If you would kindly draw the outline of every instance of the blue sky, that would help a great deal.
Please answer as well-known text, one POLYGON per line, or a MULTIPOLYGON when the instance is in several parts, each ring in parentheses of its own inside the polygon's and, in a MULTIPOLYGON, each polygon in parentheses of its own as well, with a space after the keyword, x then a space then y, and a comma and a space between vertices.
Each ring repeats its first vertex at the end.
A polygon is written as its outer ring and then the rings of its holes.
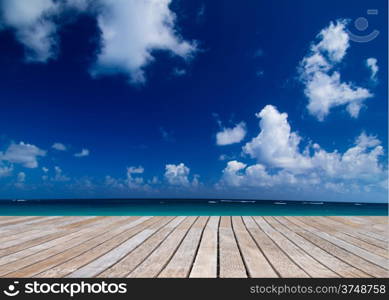
POLYGON ((387 201, 387 125, 388 121, 387 60, 387 3, 383 1, 353 1, 352 5, 345 1, 271 1, 187 1, 37 0, 28 1, 0 0, 0 198, 137 197, 218 197, 344 201, 387 201), (379 31, 378 36, 367 42, 374 29, 379 31), (364 42, 355 42, 355 35, 361 36, 364 42))

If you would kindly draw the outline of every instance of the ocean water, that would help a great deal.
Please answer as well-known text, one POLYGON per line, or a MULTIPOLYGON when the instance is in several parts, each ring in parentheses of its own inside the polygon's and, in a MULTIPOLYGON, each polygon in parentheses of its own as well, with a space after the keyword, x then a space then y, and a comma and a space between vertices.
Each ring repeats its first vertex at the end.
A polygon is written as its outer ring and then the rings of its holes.
POLYGON ((56 200, 52 200, 0 200, 0 215, 6 216, 21 215, 37 215, 41 216, 62 215, 101 215, 105 216, 126 215, 152 216, 171 215, 262 215, 272 215, 307 216, 318 215, 359 216, 363 215, 370 216, 388 216, 388 204, 347 203, 296 201, 251 200, 237 200, 219 199, 215 200, 207 199, 86 199, 76 199, 56 200))

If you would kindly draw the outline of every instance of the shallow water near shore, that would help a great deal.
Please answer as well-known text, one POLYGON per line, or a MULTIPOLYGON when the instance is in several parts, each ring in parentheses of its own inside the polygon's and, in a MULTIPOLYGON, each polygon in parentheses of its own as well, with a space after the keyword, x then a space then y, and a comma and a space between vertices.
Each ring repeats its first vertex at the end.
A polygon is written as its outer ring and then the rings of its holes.
POLYGON ((341 203, 329 202, 295 201, 259 200, 215 199, 76 199, 46 200, 0 200, 0 215, 8 216, 13 215, 36 215, 40 216, 61 215, 117 215, 136 215, 140 216, 151 215, 155 216, 168 215, 242 215, 271 215, 275 216, 279 215, 300 216, 324 215, 353 216, 351 215, 382 216, 388 216, 388 204, 366 203, 341 203))

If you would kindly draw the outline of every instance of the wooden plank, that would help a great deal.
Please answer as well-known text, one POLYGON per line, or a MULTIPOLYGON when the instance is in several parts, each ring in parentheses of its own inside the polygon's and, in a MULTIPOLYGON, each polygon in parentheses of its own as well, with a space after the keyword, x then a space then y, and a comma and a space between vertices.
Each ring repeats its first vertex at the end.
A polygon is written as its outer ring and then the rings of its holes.
POLYGON ((286 252, 291 259, 311 276, 314 277, 321 277, 326 278, 335 277, 339 277, 339 275, 335 273, 314 259, 308 254, 302 250, 289 240, 273 228, 265 221, 263 217, 254 217, 254 219, 262 230, 282 249, 286 252))
POLYGON ((388 218, 378 217, 372 217, 370 218, 358 216, 352 216, 351 218, 354 220, 358 220, 362 225, 363 228, 368 230, 371 231, 377 232, 378 234, 382 234, 382 233, 386 234, 388 229, 388 218), (386 218, 386 223, 385 221, 386 218))
MULTIPOLYGON (((350 227, 352 227, 358 230, 358 231, 362 231, 362 230, 374 233, 380 235, 382 235, 383 232, 381 230, 377 230, 371 226, 373 223, 365 217, 361 220, 362 219, 358 219, 353 216, 330 216, 328 217, 332 219, 342 223, 350 227), (366 219, 366 221, 363 220, 366 219)), ((379 218, 381 217, 376 217, 379 218)))
POLYGON ((309 275, 304 271, 289 258, 258 226, 251 216, 244 216, 243 220, 252 237, 256 241, 257 245, 262 251, 277 273, 281 277, 293 277, 298 278, 309 277, 309 275))
MULTIPOLYGON (((88 260, 92 256, 93 252, 102 245, 106 246, 108 243, 111 248, 114 248, 124 241, 143 229, 148 226, 150 222, 154 222, 153 219, 142 220, 142 217, 132 222, 129 222, 125 220, 120 221, 120 223, 115 223, 109 228, 103 231, 99 235, 65 251, 61 252, 46 259, 33 264, 6 275, 9 277, 31 277, 36 275, 39 273, 52 268, 75 257, 79 257, 83 254, 87 254, 88 260)), ((110 251, 109 247, 106 251, 110 251)))
POLYGON ((231 217, 223 216, 221 219, 219 227, 219 258, 220 272, 219 276, 222 278, 246 278, 247 276, 246 269, 238 247, 233 230, 232 231, 231 217))
POLYGON ((138 217, 106 217, 102 216, 74 217, 64 217, 58 216, 46 217, 33 216, 29 217, 12 217, 0 218, 0 277, 61 277, 79 272, 82 277, 218 277, 277 277, 330 277, 325 271, 344 277, 389 277, 389 262, 387 248, 389 230, 387 217, 364 216, 350 217, 255 217, 258 223, 251 217, 227 217, 158 217, 154 218, 148 217, 143 221, 138 217), (240 270, 244 275, 236 276, 236 270, 240 270), (227 267, 227 260, 232 266, 227 267), (326 271, 319 270, 318 265, 326 271))
POLYGON ((339 238, 361 248, 376 254, 384 257, 389 258, 389 254, 388 252, 387 245, 383 245, 383 248, 377 245, 380 244, 379 241, 376 242, 372 240, 370 243, 363 240, 364 236, 360 234, 356 231, 350 231, 346 230, 341 227, 329 226, 331 225, 325 222, 328 220, 317 217, 314 218, 310 217, 306 219, 308 220, 317 228, 333 235, 339 238))
POLYGON ((97 277, 105 278, 112 277, 125 277, 131 272, 151 254, 162 242, 186 217, 180 216, 182 217, 176 217, 171 221, 172 217, 166 217, 164 218, 168 223, 137 248, 128 254, 119 262, 113 265, 107 269, 103 272, 97 275, 97 277))
MULTIPOLYGON (((108 218, 91 228, 87 228, 60 238, 13 254, 0 258, 0 263, 1 267, 0 272, 0 276, 2 276, 30 265, 46 259, 51 256, 57 254, 95 237, 96 235, 100 235, 101 233, 111 229, 118 222, 111 222, 115 219, 108 218), (12 263, 10 259, 12 256, 12 263)), ((136 217, 133 223, 138 221, 136 217)))
MULTIPOLYGON (((26 248, 22 251, 18 251, 17 253, 7 253, 0 258, 0 266, 7 263, 23 258, 43 250, 48 249, 64 241, 67 241, 73 238, 79 237, 81 234, 88 233, 112 221, 112 218, 106 218, 104 222, 100 222, 99 224, 95 224, 91 229, 91 227, 80 229, 76 228, 76 229, 63 232, 59 232, 59 236, 44 243, 38 244, 33 247, 26 248)), ((13 247, 5 249, 6 252, 13 247)))
POLYGON ((246 266, 248 273, 250 277, 269 278, 279 277, 270 264, 257 246, 255 242, 250 235, 247 230, 243 222, 241 217, 235 216, 232 219, 233 229, 246 266))
POLYGON ((85 217, 81 220, 76 222, 73 222, 69 224, 64 224, 60 226, 59 225, 59 229, 68 230, 76 228, 83 228, 93 224, 106 218, 108 217, 106 216, 91 216, 89 217, 85 217))
MULTIPOLYGON (((16 252, 42 244, 51 240, 53 240, 64 236, 74 232, 79 231, 76 229, 72 229, 74 230, 64 231, 58 230, 57 232, 50 234, 42 236, 42 237, 26 241, 26 242, 18 244, 8 248, 1 250, 0 251, 0 257, 4 256, 9 255, 16 252)), ((75 220, 70 220, 73 221, 75 220)))
POLYGON ((323 217, 318 220, 323 222, 328 226, 335 227, 339 231, 357 238, 365 242, 376 246, 387 250, 388 246, 388 243, 379 239, 365 235, 364 233, 358 230, 356 230, 346 226, 343 224, 333 220, 327 217, 323 217))
POLYGON ((371 223, 378 223, 386 225, 389 225, 389 220, 388 216, 363 216, 362 218, 366 219, 367 220, 371 223))
POLYGON ((67 278, 90 277, 94 277, 119 261, 148 238, 167 222, 163 217, 155 217, 152 219, 145 222, 128 232, 125 232, 127 236, 123 243, 123 238, 116 238, 108 241, 101 245, 104 250, 104 254, 95 259, 77 270, 66 276, 67 278))
POLYGON ((8 220, 16 217, 14 216, 0 216, 0 221, 8 220))
POLYGON ((382 257, 373 253, 368 252, 368 251, 336 237, 335 236, 324 231, 312 222, 310 222, 306 219, 304 219, 297 217, 293 217, 296 219, 304 223, 311 229, 310 231, 331 242, 345 249, 350 252, 355 254, 361 257, 386 269, 389 269, 388 263, 388 259, 382 257))
POLYGON ((198 217, 188 217, 185 221, 181 223, 147 259, 131 272, 128 276, 133 278, 135 277, 152 278, 157 277, 160 272, 169 261, 173 255, 190 228, 197 218, 198 217))
MULTIPOLYGON (((43 236, 45 233, 48 234, 52 233, 54 231, 58 232, 62 230, 57 228, 57 222, 61 224, 65 224, 69 222, 67 217, 61 220, 56 219, 52 219, 46 220, 47 219, 40 220, 39 224, 33 224, 27 226, 23 224, 16 224, 22 227, 11 229, 8 233, 4 233, 0 239, 1 244, 0 245, 0 249, 4 249, 18 244, 23 243, 31 239, 34 239, 40 235, 43 236), (53 223, 50 222, 54 222, 56 226, 49 226, 53 223)), ((72 221, 77 220, 76 218, 72 221)), ((77 217, 79 219, 81 218, 77 217)))
POLYGON ((330 216, 327 218, 329 218, 334 221, 338 222, 345 225, 350 230, 356 230, 360 233, 364 235, 381 241, 387 244, 389 241, 389 236, 388 238, 389 232, 389 227, 387 230, 385 234, 374 232, 369 231, 368 229, 366 230, 358 228, 348 225, 349 222, 347 217, 341 218, 343 217, 336 217, 330 216))
POLYGON ((216 278, 218 274, 217 273, 217 262, 218 240, 218 230, 220 218, 219 216, 211 216, 204 230, 199 247, 190 275, 191 278, 216 278))
POLYGON ((17 217, 13 219, 0 222, 0 225, 2 229, 6 228, 4 229, 12 228, 13 225, 20 224, 24 223, 25 224, 32 221, 39 219, 39 220, 43 218, 44 217, 36 216, 30 216, 28 217, 17 217))
POLYGON ((148 226, 153 224, 159 220, 157 218, 153 218, 139 224, 135 227, 130 224, 123 224, 104 234, 100 238, 100 242, 97 246, 89 245, 91 249, 81 254, 77 255, 72 255, 74 257, 62 262, 54 267, 47 270, 36 275, 38 277, 43 277, 47 278, 54 277, 64 277, 72 273, 86 265, 92 262, 99 257, 110 251, 114 248, 116 244, 121 242, 124 237, 128 239, 136 233, 139 232, 139 228, 141 229, 143 225, 148 226), (123 230, 127 231, 122 234, 123 230), (116 234, 118 236, 115 238, 116 234))
POLYGON ((27 241, 32 240, 55 232, 55 228, 54 228, 50 230, 43 230, 45 231, 39 230, 34 230, 30 231, 27 235, 24 233, 20 237, 20 235, 13 239, 5 241, 2 242, 0 246, 0 251, 13 246, 23 243, 27 241))
POLYGON ((296 219, 292 217, 279 217, 278 220, 288 227, 293 229, 297 233, 318 246, 324 250, 328 252, 349 264, 353 266, 374 277, 387 277, 389 274, 389 272, 383 268, 360 257, 333 243, 332 242, 322 238, 321 236, 316 234, 317 232, 305 224, 296 219))
POLYGON ((350 277, 370 277, 369 275, 361 271, 346 263, 329 253, 325 251, 300 235, 278 221, 278 217, 264 217, 267 222, 274 228, 301 248, 308 253, 314 258, 334 272, 340 275, 340 276, 349 278, 350 277))
POLYGON ((201 237, 205 226, 209 218, 201 215, 190 229, 174 255, 166 266, 159 275, 158 277, 167 278, 184 278, 188 277, 201 237))
POLYGON ((44 218, 36 223, 29 226, 28 227, 21 224, 18 228, 4 229, 0 226, 0 242, 14 238, 19 235, 23 233, 29 234, 27 233, 29 232, 38 229, 46 228, 46 225, 49 225, 57 222, 66 221, 67 217, 55 217, 48 219, 44 218))

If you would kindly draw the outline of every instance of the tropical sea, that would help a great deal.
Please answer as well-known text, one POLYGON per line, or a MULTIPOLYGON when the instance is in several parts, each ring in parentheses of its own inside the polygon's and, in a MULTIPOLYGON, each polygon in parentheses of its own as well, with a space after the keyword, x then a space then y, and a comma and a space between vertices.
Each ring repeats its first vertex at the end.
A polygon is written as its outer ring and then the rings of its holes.
POLYGON ((151 216, 172 215, 263 215, 263 216, 270 215, 308 216, 321 215, 326 216, 330 215, 347 216, 388 216, 388 204, 370 203, 352 203, 301 201, 252 200, 222 199, 67 199, 23 200, 0 200, 0 215, 7 216, 16 216, 37 215, 41 216, 64 215, 81 215, 85 216, 96 215, 108 215, 112 216, 125 215, 151 216))

